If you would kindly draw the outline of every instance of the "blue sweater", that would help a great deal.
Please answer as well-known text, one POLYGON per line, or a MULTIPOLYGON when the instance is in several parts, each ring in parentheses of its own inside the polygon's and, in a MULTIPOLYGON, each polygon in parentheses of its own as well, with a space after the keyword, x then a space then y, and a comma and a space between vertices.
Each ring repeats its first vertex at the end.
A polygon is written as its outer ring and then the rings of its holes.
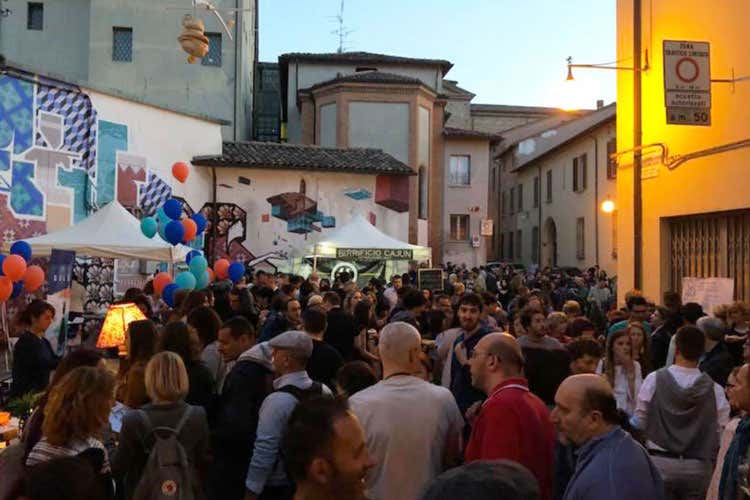
POLYGON ((591 440, 579 448, 577 452, 578 459, 575 471, 565 491, 564 500, 629 500, 633 499, 644 500, 665 500, 662 478, 645 449, 617 425, 612 431, 591 440))

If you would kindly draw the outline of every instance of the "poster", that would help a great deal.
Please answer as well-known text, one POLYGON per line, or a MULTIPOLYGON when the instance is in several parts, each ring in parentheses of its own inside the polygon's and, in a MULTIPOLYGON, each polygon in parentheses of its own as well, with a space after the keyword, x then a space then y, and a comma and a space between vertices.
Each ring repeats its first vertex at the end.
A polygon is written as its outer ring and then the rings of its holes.
POLYGON ((70 308, 72 275, 75 261, 75 251, 52 249, 47 273, 48 285, 48 293, 47 300, 55 309, 55 317, 45 334, 55 352, 59 355, 64 354, 67 325, 67 315, 70 308))
POLYGON ((124 295, 129 288, 143 288, 149 276, 141 273, 141 261, 137 259, 118 259, 115 261, 114 274, 114 295, 124 295))
POLYGON ((734 295, 734 280, 731 278, 710 278, 682 277, 682 303, 694 302, 701 304, 703 311, 707 314, 713 314, 714 308, 718 305, 732 303, 734 295))

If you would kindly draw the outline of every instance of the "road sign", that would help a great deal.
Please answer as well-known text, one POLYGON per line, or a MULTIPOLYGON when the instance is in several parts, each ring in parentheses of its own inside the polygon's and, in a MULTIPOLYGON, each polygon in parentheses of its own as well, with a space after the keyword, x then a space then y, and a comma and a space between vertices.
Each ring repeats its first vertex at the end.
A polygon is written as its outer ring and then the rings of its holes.
POLYGON ((665 104, 667 109, 667 124, 700 125, 708 126, 711 122, 710 110, 711 106, 710 49, 709 42, 663 40, 665 104))

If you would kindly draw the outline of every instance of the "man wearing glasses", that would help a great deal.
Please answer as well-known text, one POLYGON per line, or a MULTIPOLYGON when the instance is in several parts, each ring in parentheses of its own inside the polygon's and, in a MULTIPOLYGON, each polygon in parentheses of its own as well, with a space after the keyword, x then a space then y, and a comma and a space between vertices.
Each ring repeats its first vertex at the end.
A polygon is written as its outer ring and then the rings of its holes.
POLYGON ((516 339, 506 333, 490 333, 482 338, 471 353, 470 366, 472 385, 488 395, 472 427, 471 437, 465 452, 465 461, 507 459, 517 462, 529 469, 539 482, 543 500, 551 498, 554 454, 556 435, 547 407, 540 399, 529 391, 527 382, 523 375, 523 356, 516 339))

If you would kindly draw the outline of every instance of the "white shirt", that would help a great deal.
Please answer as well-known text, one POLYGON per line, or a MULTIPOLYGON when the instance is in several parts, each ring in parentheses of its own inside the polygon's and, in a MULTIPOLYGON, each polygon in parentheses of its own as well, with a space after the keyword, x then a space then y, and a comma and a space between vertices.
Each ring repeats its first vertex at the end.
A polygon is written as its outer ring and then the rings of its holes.
POLYGON ((436 338, 435 343, 438 356, 443 364, 443 368, 441 376, 441 384, 443 387, 450 388, 451 376, 451 361, 455 342, 461 332, 461 328, 451 328, 440 333, 436 338))
MULTIPOLYGON (((637 424, 640 429, 645 429, 647 420, 649 405, 655 392, 656 386, 656 372, 652 372, 645 379, 638 394, 637 406, 634 415, 637 420, 637 424)), ((721 435, 723 429, 729 421, 730 411, 730 406, 727 400, 723 388, 717 384, 713 383, 717 412, 717 432, 721 435)), ((668 367, 669 372, 680 387, 685 388, 692 386, 702 373, 698 368, 687 368, 674 365, 668 367)), ((662 449, 651 441, 647 441, 647 448, 658 449, 662 449)))
POLYGON ((389 305, 389 312, 394 309, 398 302, 398 291, 392 286, 385 289, 383 293, 383 296, 387 301, 389 305))
POLYGON ((456 402, 449 390, 408 375, 396 375, 353 395, 349 400, 350 407, 360 421, 364 430, 369 453, 376 464, 367 475, 367 497, 376 500, 415 500, 420 498, 431 481, 442 472, 446 455, 460 456, 461 433, 464 423, 456 402))
MULTIPOLYGON (((615 365, 615 377, 613 391, 617 404, 617 408, 625 412, 628 416, 632 416, 636 410, 636 406, 637 398, 643 382, 641 366, 638 361, 634 361, 634 369, 635 375, 634 386, 634 390, 632 394, 630 393, 627 374, 621 365, 615 365)), ((596 370, 598 374, 603 374, 603 361, 600 359, 596 370)))

